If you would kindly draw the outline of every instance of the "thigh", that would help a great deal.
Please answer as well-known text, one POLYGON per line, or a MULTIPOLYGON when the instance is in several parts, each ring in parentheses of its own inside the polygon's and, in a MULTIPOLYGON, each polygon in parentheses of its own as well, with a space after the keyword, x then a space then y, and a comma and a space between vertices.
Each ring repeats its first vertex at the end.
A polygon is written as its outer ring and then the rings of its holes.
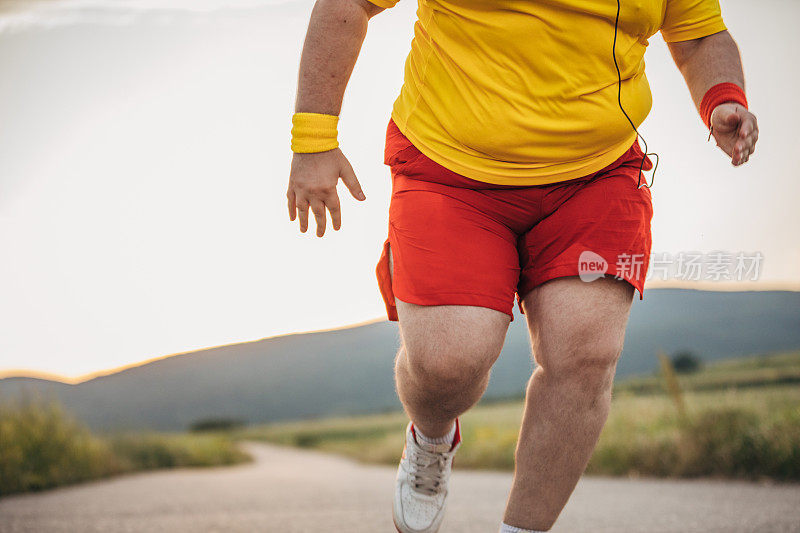
MULTIPOLYGON (((423 358, 432 364, 440 363, 473 374, 479 375, 488 371, 497 359, 504 343, 510 319, 507 314, 487 307, 468 305, 419 305, 395 298, 400 334, 406 354, 411 360, 423 358)), ((390 247, 389 252, 389 268, 393 272, 393 259, 390 247)))
POLYGON ((573 367, 578 361, 597 359, 603 365, 617 358, 622 348, 634 290, 628 282, 611 278, 603 278, 590 283, 583 282, 577 277, 561 277, 547 282, 530 291, 522 300, 529 329, 536 363, 545 368, 573 367))

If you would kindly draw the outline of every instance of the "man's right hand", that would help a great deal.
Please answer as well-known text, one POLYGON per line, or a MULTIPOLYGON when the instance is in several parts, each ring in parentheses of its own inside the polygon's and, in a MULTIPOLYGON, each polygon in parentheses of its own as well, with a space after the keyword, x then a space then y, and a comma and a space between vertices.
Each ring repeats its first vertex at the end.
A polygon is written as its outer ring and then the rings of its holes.
POLYGON ((362 201, 366 199, 359 182, 349 162, 339 148, 324 152, 314 153, 294 153, 292 161, 287 195, 290 220, 294 221, 299 216, 300 231, 304 233, 308 228, 309 207, 313 213, 317 226, 316 236, 323 237, 326 227, 326 217, 325 208, 329 210, 334 230, 339 230, 341 225, 340 203, 336 187, 340 177, 355 199, 362 201))

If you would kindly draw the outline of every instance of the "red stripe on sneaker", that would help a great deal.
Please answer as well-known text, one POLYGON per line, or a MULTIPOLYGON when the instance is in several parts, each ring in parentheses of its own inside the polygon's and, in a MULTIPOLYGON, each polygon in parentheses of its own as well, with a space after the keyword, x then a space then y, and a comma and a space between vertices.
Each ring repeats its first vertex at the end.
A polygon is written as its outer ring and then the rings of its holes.
POLYGON ((460 423, 459 418, 456 418, 455 423, 455 433, 453 441, 451 448, 451 452, 461 441, 460 423))

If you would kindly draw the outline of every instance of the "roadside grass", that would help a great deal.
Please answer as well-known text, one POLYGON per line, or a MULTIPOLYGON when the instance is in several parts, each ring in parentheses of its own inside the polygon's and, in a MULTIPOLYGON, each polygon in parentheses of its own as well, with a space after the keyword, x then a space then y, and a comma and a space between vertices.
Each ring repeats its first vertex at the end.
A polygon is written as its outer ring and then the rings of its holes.
POLYGON ((114 454, 121 459, 126 471, 134 471, 155 469, 189 467, 206 467, 232 465, 248 461, 250 457, 236 445, 235 441, 226 435, 218 433, 163 433, 149 432, 112 435, 106 438, 114 454))
MULTIPOLYGON (((687 374, 679 374, 681 386, 685 390, 699 391, 706 390, 757 388, 767 386, 800 384, 800 350, 767 355, 721 360, 708 365, 700 371, 687 374)), ((626 379, 615 387, 615 391, 643 394, 660 394, 664 392, 663 378, 659 373, 648 376, 639 376, 626 379)))
POLYGON ((57 403, 38 400, 26 400, 0 405, 0 496, 21 492, 34 491, 130 472, 158 468, 225 465, 248 461, 250 457, 240 450, 228 435, 214 434, 168 434, 160 433, 95 435, 63 410, 57 403))
MULTIPOLYGON (((679 394, 666 394, 663 377, 655 375, 628 379, 616 384, 611 414, 587 470, 590 474, 673 477, 709 476, 750 479, 800 480, 800 390, 795 381, 800 374, 800 351, 713 363, 693 374, 678 375, 679 394), (684 415, 676 403, 685 405, 684 415)), ((395 464, 402 450, 407 419, 402 412, 368 416, 294 422, 222 431, 191 433, 155 433, 93 434, 54 402, 28 399, 0 405, 0 496, 48 488, 147 469, 223 465, 245 462, 250 458, 237 447, 237 440, 252 439, 337 453, 372 463, 395 464)), ((462 417, 463 445, 458 456, 458 467, 510 470, 514 465, 513 457, 523 405, 522 399, 484 402, 462 417)))
POLYGON ((629 393, 615 397, 611 415, 588 467, 590 473, 610 475, 673 477, 694 477, 703 476, 750 479, 800 480, 800 387, 789 385, 776 385, 756 388, 693 392, 684 393, 684 402, 687 408, 686 417, 681 417, 668 395, 639 396, 629 393))
MULTIPOLYGON (((696 373, 678 376, 685 416, 676 408, 675 399, 666 393, 661 376, 644 376, 621 381, 615 388, 612 410, 587 471, 593 474, 624 476, 688 477, 705 476, 748 479, 800 480, 800 389, 791 380, 800 375, 800 351, 724 361, 711 364, 696 373)), ((395 464, 403 447, 403 433, 407 420, 403 412, 383 415, 304 421, 247 428, 236 433, 236 437, 316 449, 349 456, 364 462, 395 464)), ((482 403, 462 417, 463 444, 457 458, 459 467, 513 470, 516 440, 523 409, 522 399, 500 403, 482 403)))
POLYGON ((25 403, 17 405, 3 405, 0 409, 0 496, 18 492, 39 490, 105 476, 122 471, 120 459, 113 454, 108 443, 94 436, 72 419, 66 416, 57 404, 25 403))

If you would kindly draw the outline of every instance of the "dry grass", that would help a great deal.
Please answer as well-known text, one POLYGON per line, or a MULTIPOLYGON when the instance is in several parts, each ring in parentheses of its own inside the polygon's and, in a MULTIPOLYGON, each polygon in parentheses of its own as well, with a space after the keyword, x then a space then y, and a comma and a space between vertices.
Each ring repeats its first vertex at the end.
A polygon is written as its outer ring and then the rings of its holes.
MULTIPOLYGON (((800 352, 764 357, 741 359, 712 365, 697 373, 679 378, 687 416, 681 417, 672 398, 651 384, 660 384, 657 377, 638 378, 620 384, 615 390, 612 411, 589 466, 589 473, 613 475, 671 476, 676 477, 711 476, 742 478, 800 479, 800 387, 784 383, 800 370, 800 352), (745 378, 756 374, 760 385, 756 386, 745 378), (649 384, 643 393, 642 383, 649 384)), ((402 413, 365 417, 332 419, 256 427, 240 432, 238 436, 347 455, 366 462, 395 464, 403 447, 403 430, 407 421, 402 413)), ((463 442, 458 459, 459 466, 472 468, 511 469, 523 404, 519 401, 479 405, 462 417, 463 442)))

